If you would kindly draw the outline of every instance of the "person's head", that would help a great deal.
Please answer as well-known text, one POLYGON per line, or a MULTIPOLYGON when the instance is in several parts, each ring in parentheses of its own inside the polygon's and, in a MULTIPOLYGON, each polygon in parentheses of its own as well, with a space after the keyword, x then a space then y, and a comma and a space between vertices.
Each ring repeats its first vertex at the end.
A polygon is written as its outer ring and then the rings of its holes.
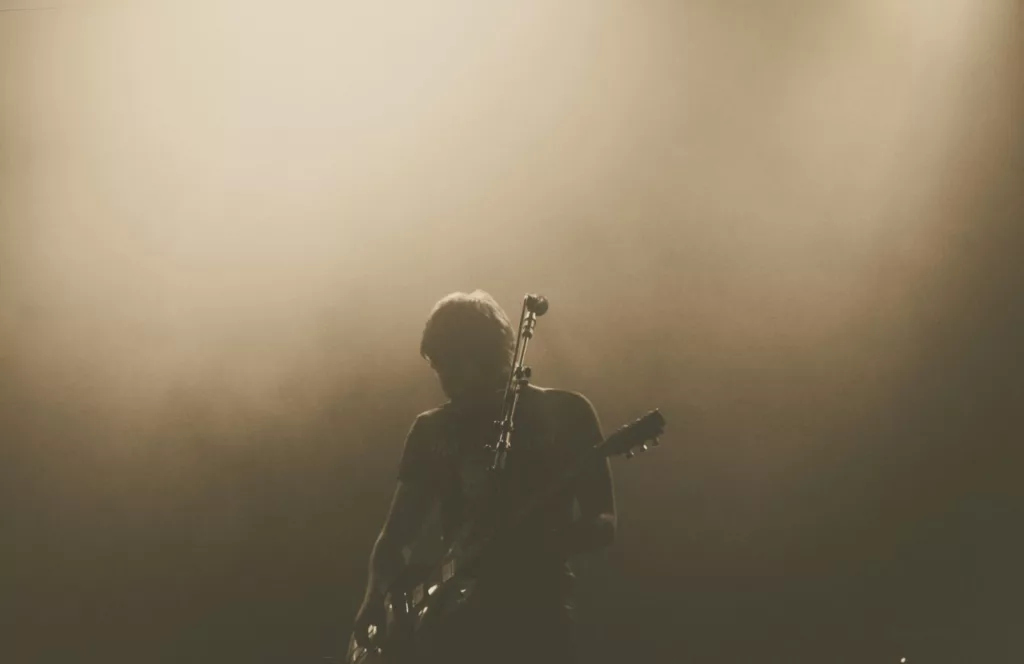
POLYGON ((437 374, 445 394, 452 399, 472 398, 500 388, 507 375, 515 345, 515 331, 507 316, 498 303, 487 292, 476 290, 470 293, 453 292, 436 303, 424 327, 419 353, 429 361, 437 374))

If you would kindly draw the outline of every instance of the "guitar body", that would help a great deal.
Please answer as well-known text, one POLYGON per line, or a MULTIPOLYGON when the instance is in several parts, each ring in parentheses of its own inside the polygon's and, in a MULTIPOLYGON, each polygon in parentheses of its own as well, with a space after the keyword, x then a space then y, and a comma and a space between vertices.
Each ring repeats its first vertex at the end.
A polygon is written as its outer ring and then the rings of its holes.
POLYGON ((372 648, 362 648, 351 642, 347 661, 357 664, 415 664, 419 662, 432 661, 431 656, 446 649, 446 644, 465 633, 460 618, 473 603, 475 582, 467 576, 461 576, 458 580, 451 578, 443 585, 432 583, 437 567, 409 566, 393 584, 385 598, 386 620, 382 635, 375 639, 372 648))

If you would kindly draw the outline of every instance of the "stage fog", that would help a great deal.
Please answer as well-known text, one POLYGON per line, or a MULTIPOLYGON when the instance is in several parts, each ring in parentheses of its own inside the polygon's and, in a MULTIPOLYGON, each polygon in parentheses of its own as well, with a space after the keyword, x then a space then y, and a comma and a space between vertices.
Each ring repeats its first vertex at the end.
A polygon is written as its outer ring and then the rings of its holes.
POLYGON ((585 392, 597 408, 606 433, 655 406, 670 420, 662 447, 614 466, 619 512, 618 541, 607 551, 578 561, 581 651, 590 662, 1013 662, 1024 656, 1019 618, 1022 498, 1015 452, 1021 439, 1022 262, 1020 5, 1009 0, 746 2, 285 3, 216 0, 202 3, 74 3, 69 7, 0 12, 0 659, 11 662, 266 663, 338 660, 365 583, 367 557, 388 506, 404 436, 415 416, 444 399, 417 347, 433 302, 453 290, 487 289, 515 318, 524 293, 542 293, 551 301, 529 352, 535 383, 585 392))

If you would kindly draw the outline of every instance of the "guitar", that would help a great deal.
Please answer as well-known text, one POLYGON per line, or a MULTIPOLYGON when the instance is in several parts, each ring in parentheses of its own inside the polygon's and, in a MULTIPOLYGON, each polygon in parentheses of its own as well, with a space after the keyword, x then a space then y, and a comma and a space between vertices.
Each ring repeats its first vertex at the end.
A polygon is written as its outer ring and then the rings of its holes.
MULTIPOLYGON (((453 537, 453 543, 437 565, 427 568, 408 568, 391 586, 385 598, 386 622, 380 629, 372 625, 369 632, 371 646, 359 646, 352 637, 346 661, 352 664, 405 664, 416 660, 420 654, 430 649, 430 644, 447 620, 469 602, 475 584, 472 573, 476 563, 485 556, 501 533, 480 536, 478 524, 471 519, 453 537)), ((634 457, 637 450, 646 451, 650 445, 657 445, 667 423, 658 410, 652 410, 641 418, 624 426, 574 459, 556 479, 524 501, 503 524, 503 532, 511 531, 549 504, 551 500, 569 488, 578 477, 594 467, 595 462, 614 456, 634 457)))

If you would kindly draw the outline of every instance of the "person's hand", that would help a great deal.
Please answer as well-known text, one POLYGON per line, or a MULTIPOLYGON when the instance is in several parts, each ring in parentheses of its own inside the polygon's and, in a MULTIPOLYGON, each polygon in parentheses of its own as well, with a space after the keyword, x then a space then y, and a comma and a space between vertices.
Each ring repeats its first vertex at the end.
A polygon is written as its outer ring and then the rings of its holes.
POLYGON ((353 635, 358 645, 368 648, 372 645, 373 638, 370 633, 370 627, 375 626, 375 635, 382 634, 385 626, 386 616, 383 598, 366 598, 357 613, 353 628, 353 635))

